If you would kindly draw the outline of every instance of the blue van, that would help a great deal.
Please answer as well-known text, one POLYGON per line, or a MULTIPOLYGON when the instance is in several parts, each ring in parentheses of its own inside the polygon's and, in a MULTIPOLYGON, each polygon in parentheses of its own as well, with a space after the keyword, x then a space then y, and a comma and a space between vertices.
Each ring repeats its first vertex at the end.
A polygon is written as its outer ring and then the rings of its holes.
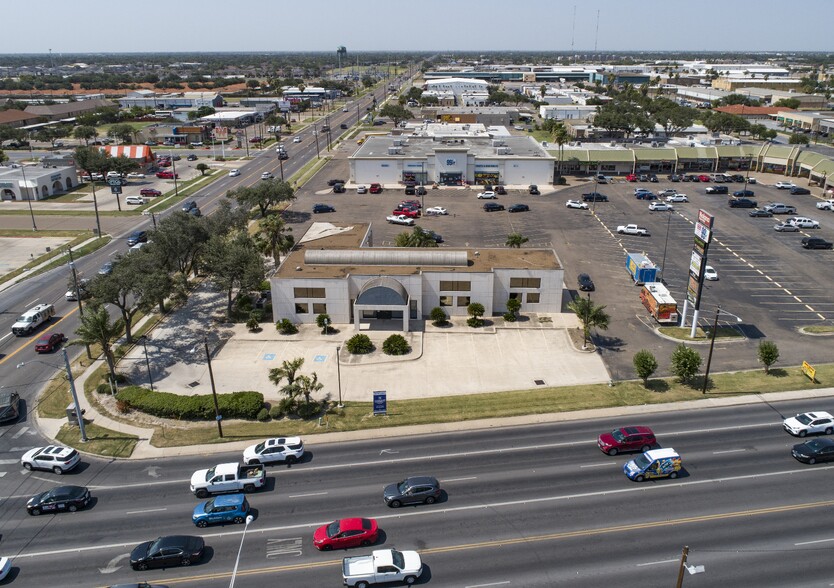
POLYGON ((250 506, 243 493, 218 496, 196 506, 193 512, 192 519, 195 525, 202 528, 212 524, 223 524, 228 523, 243 524, 250 511, 250 506))

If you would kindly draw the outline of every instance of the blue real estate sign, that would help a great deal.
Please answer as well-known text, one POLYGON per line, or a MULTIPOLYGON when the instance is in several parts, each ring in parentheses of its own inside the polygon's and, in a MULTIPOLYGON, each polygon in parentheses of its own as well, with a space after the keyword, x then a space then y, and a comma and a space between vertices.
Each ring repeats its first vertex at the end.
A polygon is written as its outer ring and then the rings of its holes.
POLYGON ((380 415, 387 415, 387 400, 386 391, 373 391, 373 413, 375 416, 380 415))

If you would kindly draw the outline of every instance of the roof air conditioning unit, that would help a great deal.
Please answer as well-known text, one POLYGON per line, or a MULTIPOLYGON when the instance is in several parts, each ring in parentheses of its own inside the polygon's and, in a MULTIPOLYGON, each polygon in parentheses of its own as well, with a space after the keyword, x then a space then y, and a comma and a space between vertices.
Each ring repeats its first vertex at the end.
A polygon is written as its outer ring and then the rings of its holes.
POLYGON ((396 155, 400 154, 400 150, 399 147, 393 146, 389 147, 388 148, 388 155, 396 155))
POLYGON ((511 153, 511 149, 509 147, 503 146, 497 148, 497 154, 500 155, 508 155, 511 153))

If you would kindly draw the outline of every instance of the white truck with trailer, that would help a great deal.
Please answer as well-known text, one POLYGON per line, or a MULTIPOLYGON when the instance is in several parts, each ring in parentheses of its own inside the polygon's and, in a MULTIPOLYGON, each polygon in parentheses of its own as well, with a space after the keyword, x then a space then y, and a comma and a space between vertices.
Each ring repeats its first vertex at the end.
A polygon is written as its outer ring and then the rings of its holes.
POLYGON ((199 498, 205 498, 210 494, 244 491, 250 493, 265 486, 265 471, 263 465, 241 465, 236 462, 219 464, 209 469, 198 470, 192 474, 190 487, 191 491, 199 498))
POLYGON ((370 555, 347 557, 343 559, 343 582, 344 586, 359 588, 367 588, 373 584, 393 582, 403 582, 408 585, 413 585, 422 573, 423 567, 419 554, 415 551, 400 551, 393 549, 386 550, 375 550, 370 555))

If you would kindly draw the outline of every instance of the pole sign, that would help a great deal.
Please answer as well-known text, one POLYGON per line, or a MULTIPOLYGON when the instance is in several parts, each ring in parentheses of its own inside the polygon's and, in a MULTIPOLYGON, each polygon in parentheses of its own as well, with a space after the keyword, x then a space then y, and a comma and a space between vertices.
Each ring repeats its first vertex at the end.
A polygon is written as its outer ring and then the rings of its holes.
POLYGON ((694 240, 689 269, 689 278, 686 296, 688 301, 694 305, 696 311, 699 310, 703 285, 703 275, 707 262, 709 245, 712 237, 714 222, 714 216, 699 208, 698 217, 694 231, 694 240))
POLYGON ((374 416, 387 415, 387 396, 386 391, 373 391, 373 412, 374 416))
POLYGON ((111 183, 110 187, 111 193, 117 195, 122 193, 122 189, 121 185, 112 185, 111 183))

